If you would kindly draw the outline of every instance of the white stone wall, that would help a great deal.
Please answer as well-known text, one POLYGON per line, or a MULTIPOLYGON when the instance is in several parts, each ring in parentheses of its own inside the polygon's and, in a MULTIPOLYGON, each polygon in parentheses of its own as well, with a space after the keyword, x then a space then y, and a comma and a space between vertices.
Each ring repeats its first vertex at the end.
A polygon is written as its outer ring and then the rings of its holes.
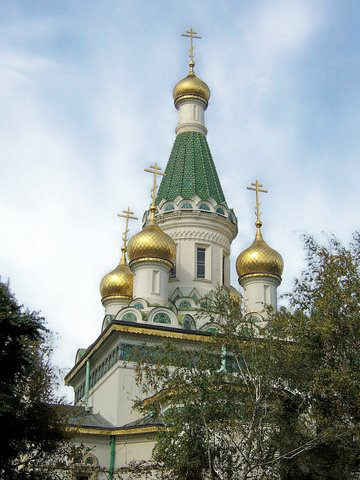
POLYGON ((230 246, 236 231, 236 227, 229 219, 218 216, 212 213, 180 211, 174 213, 163 215, 157 220, 159 225, 167 234, 173 238, 177 245, 176 270, 176 278, 170 279, 168 294, 169 298, 174 291, 178 287, 185 296, 190 294, 195 286, 202 297, 217 286, 223 284, 223 257, 225 262, 224 269, 224 286, 230 288, 230 246), (197 278, 196 263, 196 254, 198 246, 206 249, 205 260, 205 279, 197 278))
POLYGON ((201 100, 193 99, 187 99, 189 100, 184 100, 177 106, 178 112, 178 124, 175 130, 176 134, 188 131, 193 131, 203 133, 205 136, 207 133, 207 129, 205 128, 204 117, 204 110, 205 104, 201 100))
POLYGON ((166 264, 155 262, 139 262, 131 266, 134 276, 133 298, 144 298, 152 304, 167 305, 168 303, 168 292, 169 274, 170 268, 166 264))
POLYGON ((277 308, 277 288, 280 282, 279 280, 273 277, 262 276, 260 277, 253 277, 249 276, 241 280, 241 285, 244 291, 244 306, 248 312, 261 313, 263 315, 265 304, 270 305, 275 309, 277 308))

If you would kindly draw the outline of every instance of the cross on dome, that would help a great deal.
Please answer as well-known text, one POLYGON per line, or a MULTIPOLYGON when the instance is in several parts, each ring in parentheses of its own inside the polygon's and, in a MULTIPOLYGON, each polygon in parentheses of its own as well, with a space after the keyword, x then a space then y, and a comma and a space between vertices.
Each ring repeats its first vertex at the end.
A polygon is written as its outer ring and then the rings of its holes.
POLYGON ((197 31, 196 33, 191 27, 189 31, 188 29, 185 34, 181 34, 182 36, 190 38, 190 43, 189 56, 190 60, 189 62, 190 72, 193 72, 193 69, 195 65, 194 56, 193 38, 200 39, 201 39, 201 37, 197 35, 197 31))
POLYGON ((152 203, 151 208, 156 209, 156 194, 157 186, 156 179, 157 175, 163 176, 167 175, 160 170, 162 170, 160 166, 155 161, 154 165, 150 165, 150 168, 145 168, 144 171, 150 173, 152 173, 154 176, 152 192, 152 203))
POLYGON ((123 248, 126 252, 127 246, 127 235, 129 231, 128 224, 129 224, 129 220, 137 220, 138 218, 134 216, 134 212, 131 211, 129 207, 128 206, 127 210, 123 210, 123 212, 118 214, 118 216, 126 219, 125 228, 125 230, 122 235, 123 244, 123 248))
POLYGON ((260 206, 261 204, 259 200, 259 192, 268 193, 268 191, 262 188, 264 186, 258 182, 258 180, 257 179, 255 183, 251 183, 251 186, 246 188, 248 189, 256 192, 256 206, 255 210, 257 219, 256 224, 257 228, 262 226, 261 218, 261 213, 260 206))

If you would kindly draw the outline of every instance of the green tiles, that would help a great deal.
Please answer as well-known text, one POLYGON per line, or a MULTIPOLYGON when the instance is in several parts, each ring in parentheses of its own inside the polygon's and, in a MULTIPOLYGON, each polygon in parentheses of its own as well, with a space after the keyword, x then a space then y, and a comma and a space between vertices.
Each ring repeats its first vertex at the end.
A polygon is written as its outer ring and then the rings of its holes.
POLYGON ((210 151, 206 138, 203 134, 196 132, 184 132, 177 135, 165 172, 166 174, 162 179, 157 196, 157 203, 164 199, 166 201, 172 201, 178 196, 189 199, 196 195, 202 200, 206 200, 212 197, 218 203, 226 203, 225 199, 210 151))

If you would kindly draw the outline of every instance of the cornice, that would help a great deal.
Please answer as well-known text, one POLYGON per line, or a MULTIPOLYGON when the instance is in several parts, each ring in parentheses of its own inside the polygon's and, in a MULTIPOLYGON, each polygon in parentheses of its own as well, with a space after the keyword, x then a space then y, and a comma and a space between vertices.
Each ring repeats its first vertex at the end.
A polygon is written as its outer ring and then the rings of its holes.
POLYGON ((113 428, 85 427, 67 426, 66 430, 73 433, 92 435, 115 436, 124 436, 144 434, 156 433, 163 427, 159 426, 135 427, 133 428, 113 428))
POLYGON ((164 338, 170 338, 176 340, 184 340, 194 342, 207 342, 211 341, 211 336, 198 331, 183 333, 180 331, 173 329, 161 329, 161 327, 153 328, 143 325, 136 326, 112 322, 109 326, 87 350, 86 352, 65 377, 65 384, 67 385, 85 365, 87 361, 101 346, 110 335, 115 332, 143 335, 164 338))

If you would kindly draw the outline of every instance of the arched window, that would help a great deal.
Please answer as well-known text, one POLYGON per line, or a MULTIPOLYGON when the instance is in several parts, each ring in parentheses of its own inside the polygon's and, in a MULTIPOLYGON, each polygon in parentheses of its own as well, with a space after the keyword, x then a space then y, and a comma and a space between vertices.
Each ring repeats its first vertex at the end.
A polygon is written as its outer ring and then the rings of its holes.
POLYGON ((163 312, 160 312, 154 315, 153 320, 154 323, 171 324, 171 321, 169 315, 163 312))
POLYGON ((144 308, 143 304, 140 302, 138 302, 134 304, 133 307, 139 310, 143 310, 144 308))
POLYGON ((201 203, 199 206, 199 209, 205 211, 210 211, 210 207, 205 203, 201 203))
POLYGON ((173 211, 175 208, 174 204, 170 203, 172 204, 167 204, 164 209, 165 212, 173 211))
POLYGON ((127 312, 122 316, 120 320, 122 321, 135 322, 137 321, 137 317, 136 317, 135 313, 131 312, 127 312))
POLYGON ((219 207, 216 209, 216 213, 218 213, 220 215, 225 216, 225 210, 224 212, 223 208, 219 207))
POLYGON ((183 209, 193 209, 193 205, 189 202, 184 202, 181 206, 180 208, 183 209))
POLYGON ((183 309, 190 308, 191 308, 191 304, 190 301, 186 300, 182 300, 178 305, 179 308, 185 308, 183 309))
POLYGON ((185 330, 194 330, 195 328, 195 323, 193 319, 190 315, 186 315, 184 319, 183 326, 185 330))

